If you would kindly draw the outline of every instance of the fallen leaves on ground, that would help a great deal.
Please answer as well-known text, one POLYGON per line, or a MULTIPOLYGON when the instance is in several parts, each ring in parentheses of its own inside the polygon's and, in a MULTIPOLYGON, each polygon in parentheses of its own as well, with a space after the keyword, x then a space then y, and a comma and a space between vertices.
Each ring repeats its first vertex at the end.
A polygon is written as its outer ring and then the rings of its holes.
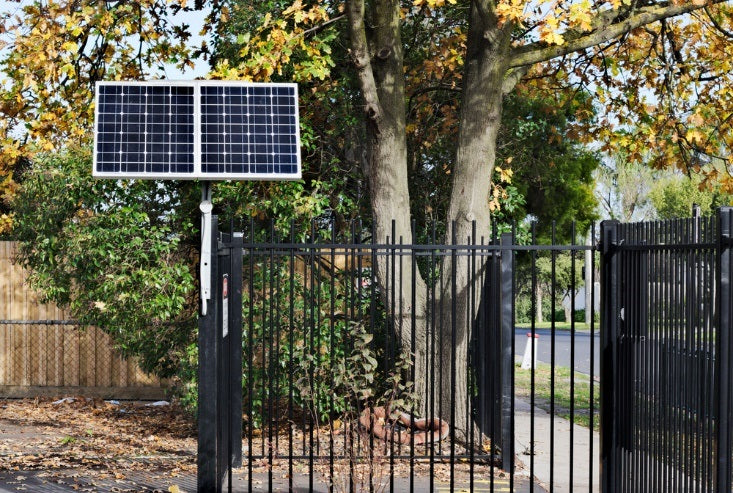
MULTIPOLYGON (((66 484, 78 491, 94 491, 94 481, 119 485, 118 491, 141 491, 134 488, 134 477, 145 471, 151 482, 163 487, 152 491, 175 493, 183 490, 169 482, 196 475, 196 429, 194 420, 176 405, 153 406, 138 402, 108 402, 98 399, 75 397, 55 404, 51 398, 0 400, 0 470, 21 489, 26 475, 23 471, 34 471, 53 483, 66 484)), ((448 483, 452 479, 464 484, 472 474, 476 478, 503 477, 502 471, 483 460, 471 465, 465 457, 466 450, 457 445, 452 451, 459 456, 451 467, 449 439, 433 445, 434 461, 426 460, 428 450, 425 445, 418 446, 412 461, 407 445, 395 445, 392 451, 385 443, 362 436, 356 446, 358 458, 353 462, 343 457, 353 457, 343 433, 352 424, 339 422, 333 435, 319 428, 310 429, 279 423, 272 429, 245 431, 243 443, 245 467, 237 472, 247 476, 249 458, 256 482, 271 473, 276 478, 288 478, 291 469, 295 475, 309 475, 310 462, 304 459, 288 461, 287 455, 307 456, 311 449, 319 456, 312 471, 326 481, 343 482, 352 471, 359 483, 368 484, 370 474, 374 485, 385 485, 390 477, 433 477, 437 483, 448 483), (368 454, 365 446, 374 440, 372 453, 368 454)), ((484 453, 492 450, 488 443, 482 443, 484 453)))
POLYGON ((196 431, 194 421, 177 406, 147 406, 139 402, 124 401, 116 404, 97 399, 76 397, 56 404, 49 398, 10 400, 0 400, 0 433, 4 438, 0 445, 0 470, 15 471, 68 469, 82 469, 96 472, 98 477, 122 480, 130 470, 156 471, 173 475, 189 472, 195 473, 196 431))

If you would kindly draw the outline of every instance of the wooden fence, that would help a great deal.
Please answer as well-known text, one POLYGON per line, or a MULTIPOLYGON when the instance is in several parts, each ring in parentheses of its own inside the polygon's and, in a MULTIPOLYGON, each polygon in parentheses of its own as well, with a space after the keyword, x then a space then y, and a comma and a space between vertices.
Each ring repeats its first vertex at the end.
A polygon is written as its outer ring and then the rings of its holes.
POLYGON ((81 328, 71 322, 69 314, 53 305, 39 303, 37 296, 25 283, 26 273, 22 268, 12 263, 15 250, 14 242, 0 242, 0 397, 23 397, 43 395, 64 395, 75 394, 108 398, 133 399, 158 399, 164 396, 166 382, 142 372, 133 360, 121 358, 114 349, 108 335, 95 327, 81 328))

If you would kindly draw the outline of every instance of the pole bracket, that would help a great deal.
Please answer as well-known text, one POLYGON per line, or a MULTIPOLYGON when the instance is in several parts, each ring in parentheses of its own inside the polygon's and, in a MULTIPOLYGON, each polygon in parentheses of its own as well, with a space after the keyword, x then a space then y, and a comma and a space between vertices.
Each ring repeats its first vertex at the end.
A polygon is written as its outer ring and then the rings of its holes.
POLYGON ((210 182, 204 181, 202 184, 202 196, 200 205, 201 217, 200 280, 201 316, 207 315, 207 303, 211 298, 211 243, 212 217, 211 186, 210 182))

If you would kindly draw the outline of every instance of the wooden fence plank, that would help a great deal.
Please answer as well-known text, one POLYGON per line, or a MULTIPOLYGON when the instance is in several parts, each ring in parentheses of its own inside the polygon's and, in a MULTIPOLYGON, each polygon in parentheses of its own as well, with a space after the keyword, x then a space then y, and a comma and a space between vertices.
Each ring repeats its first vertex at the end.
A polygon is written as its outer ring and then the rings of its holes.
MULTIPOLYGON (((5 311, 10 305, 10 274, 7 261, 9 254, 10 242, 0 242, 0 315, 5 315, 5 311)), ((10 379, 11 350, 10 339, 10 326, 3 325, 0 329, 0 383, 7 383, 10 379)))
MULTIPOLYGON (((133 360, 122 359, 114 349, 109 335, 94 327, 83 329, 74 326, 51 324, 38 324, 18 325, 0 324, 0 397, 28 395, 55 395, 63 389, 90 392, 95 395, 109 395, 113 397, 109 392, 117 392, 116 397, 130 396, 140 398, 149 395, 162 396, 167 383, 142 372, 133 360)), ((26 284, 26 272, 19 266, 12 263, 16 246, 11 242, 0 241, 0 320, 68 320, 71 316, 66 312, 51 304, 44 305, 26 284)))

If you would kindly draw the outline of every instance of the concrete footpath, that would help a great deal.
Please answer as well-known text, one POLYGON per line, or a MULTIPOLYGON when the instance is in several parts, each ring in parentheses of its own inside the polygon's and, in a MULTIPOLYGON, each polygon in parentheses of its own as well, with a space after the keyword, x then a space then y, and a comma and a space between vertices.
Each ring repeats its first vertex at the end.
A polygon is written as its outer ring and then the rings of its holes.
POLYGON ((533 472, 537 482, 550 491, 551 467, 555 469, 552 478, 552 492, 584 491, 600 491, 600 444, 598 432, 593 432, 593 457, 589 456, 591 439, 589 429, 578 425, 573 425, 573 452, 571 457, 570 421, 556 416, 551 421, 549 413, 535 406, 533 420, 529 402, 515 397, 515 455, 525 466, 528 472, 533 458, 533 472), (551 456, 551 432, 554 427, 554 454, 551 456), (530 447, 532 424, 534 428, 534 447, 530 447), (590 483, 590 475, 592 469, 592 487, 590 483))

